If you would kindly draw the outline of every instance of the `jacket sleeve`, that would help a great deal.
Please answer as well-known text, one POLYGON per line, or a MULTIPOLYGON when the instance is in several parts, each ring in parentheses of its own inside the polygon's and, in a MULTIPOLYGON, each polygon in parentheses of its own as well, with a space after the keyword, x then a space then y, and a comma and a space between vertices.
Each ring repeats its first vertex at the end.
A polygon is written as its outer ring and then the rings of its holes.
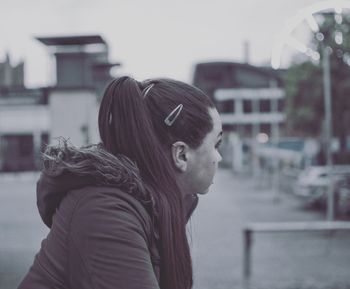
POLYGON ((121 200, 111 202, 111 199, 104 198, 100 196, 94 196, 81 201, 78 204, 71 221, 68 244, 69 256, 68 260, 69 280, 70 288, 88 289, 86 288, 103 289, 110 289, 114 288, 125 289, 158 289, 159 287, 157 279, 154 272, 147 243, 147 237, 142 219, 128 202, 121 200))

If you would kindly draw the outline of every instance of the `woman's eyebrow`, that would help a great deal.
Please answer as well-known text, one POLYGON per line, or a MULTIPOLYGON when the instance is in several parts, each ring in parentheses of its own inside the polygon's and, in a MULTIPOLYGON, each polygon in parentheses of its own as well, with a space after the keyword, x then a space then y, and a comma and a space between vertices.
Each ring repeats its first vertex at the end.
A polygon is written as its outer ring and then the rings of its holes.
POLYGON ((218 137, 218 138, 222 136, 223 132, 224 131, 220 131, 220 132, 217 137, 218 137))

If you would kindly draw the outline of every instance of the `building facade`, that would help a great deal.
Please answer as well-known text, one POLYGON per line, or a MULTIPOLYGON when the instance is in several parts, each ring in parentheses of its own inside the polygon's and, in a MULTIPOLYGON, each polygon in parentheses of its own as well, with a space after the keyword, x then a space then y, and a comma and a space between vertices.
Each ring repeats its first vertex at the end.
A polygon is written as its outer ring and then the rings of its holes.
POLYGON ((55 58, 56 68, 56 84, 49 87, 30 89, 7 82, 1 83, 0 92, 0 171, 12 172, 34 170, 40 169, 40 155, 47 145, 57 143, 59 138, 67 139, 72 145, 79 146, 99 142, 97 125, 98 105, 102 92, 107 84, 111 79, 110 68, 120 64, 108 62, 108 47, 105 41, 98 35, 78 36, 37 38, 40 42, 49 47, 51 52, 55 58))
POLYGON ((275 71, 270 68, 253 66, 245 63, 223 62, 211 62, 209 63, 201 63, 196 65, 193 81, 194 85, 205 91, 213 100, 220 114, 222 121, 225 134, 222 148, 223 164, 232 167, 237 171, 250 170, 254 161, 256 149, 256 143, 260 140, 265 142, 279 136, 279 132, 283 127, 285 120, 284 106, 285 96, 282 77, 283 71, 275 71))

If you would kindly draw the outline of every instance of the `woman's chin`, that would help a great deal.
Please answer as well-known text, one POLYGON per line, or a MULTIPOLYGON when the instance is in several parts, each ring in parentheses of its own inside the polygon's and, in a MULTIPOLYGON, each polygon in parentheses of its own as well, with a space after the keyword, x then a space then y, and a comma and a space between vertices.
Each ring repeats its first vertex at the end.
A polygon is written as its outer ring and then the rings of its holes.
POLYGON ((203 195, 207 194, 209 191, 209 186, 208 188, 199 192, 198 193, 198 194, 203 195))

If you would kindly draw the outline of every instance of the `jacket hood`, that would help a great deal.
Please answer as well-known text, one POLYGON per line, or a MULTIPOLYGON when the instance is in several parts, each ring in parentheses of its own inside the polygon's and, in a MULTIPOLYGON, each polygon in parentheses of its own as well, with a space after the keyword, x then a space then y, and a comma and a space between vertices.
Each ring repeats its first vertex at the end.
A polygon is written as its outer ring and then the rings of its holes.
POLYGON ((69 191, 87 186, 109 186, 116 187, 127 193, 131 194, 139 200, 143 202, 149 202, 150 198, 146 196, 146 191, 143 186, 137 165, 123 155, 114 156, 103 149, 102 145, 92 145, 80 148, 67 145, 67 141, 63 140, 56 146, 49 146, 43 155, 43 169, 40 177, 37 183, 37 204, 41 218, 49 228, 52 224, 52 217, 63 198, 69 191))

